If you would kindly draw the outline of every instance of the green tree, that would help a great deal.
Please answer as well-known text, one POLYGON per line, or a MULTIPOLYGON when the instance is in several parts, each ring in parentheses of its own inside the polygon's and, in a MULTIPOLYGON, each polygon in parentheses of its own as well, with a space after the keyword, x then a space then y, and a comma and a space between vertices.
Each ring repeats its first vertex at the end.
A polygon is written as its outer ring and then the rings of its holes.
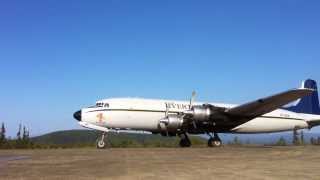
POLYGON ((237 136, 235 136, 233 142, 234 145, 241 145, 241 142, 237 136))
POLYGON ((299 145, 299 141, 298 132, 297 128, 294 128, 293 131, 293 135, 292 144, 295 145, 299 145))
POLYGON ((0 132, 0 140, 4 140, 5 138, 5 132, 6 132, 4 123, 2 121, 2 124, 0 132))
POLYGON ((21 148, 31 148, 32 146, 32 144, 29 138, 29 133, 28 129, 24 126, 23 127, 22 135, 21 144, 21 148))
POLYGON ((17 134, 17 140, 21 140, 21 124, 19 124, 19 128, 17 134))
POLYGON ((22 140, 24 142, 25 142, 27 138, 26 135, 26 128, 27 127, 23 126, 22 140))
POLYGON ((5 126, 3 122, 0 130, 0 148, 3 148, 5 145, 7 140, 6 139, 5 132, 6 134, 5 126))
POLYGON ((310 140, 310 144, 313 145, 317 145, 316 140, 314 137, 311 137, 310 140))
POLYGON ((279 137, 281 138, 276 142, 276 145, 281 146, 286 146, 287 143, 286 142, 284 138, 283 137, 279 137))
POLYGON ((303 145, 304 145, 305 141, 304 140, 304 132, 302 130, 300 133, 300 144, 303 145))
POLYGON ((14 145, 15 148, 22 148, 22 144, 21 131, 21 124, 19 124, 19 128, 17 133, 17 137, 14 145))

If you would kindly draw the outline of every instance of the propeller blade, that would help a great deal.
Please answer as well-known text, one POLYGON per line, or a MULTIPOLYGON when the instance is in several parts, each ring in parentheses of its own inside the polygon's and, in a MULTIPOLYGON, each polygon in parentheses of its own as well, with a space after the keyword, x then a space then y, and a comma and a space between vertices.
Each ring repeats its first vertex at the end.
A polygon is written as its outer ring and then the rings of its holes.
POLYGON ((168 116, 169 109, 167 105, 166 108, 165 117, 169 117, 168 116))
POLYGON ((194 90, 192 93, 192 96, 190 100, 190 109, 191 109, 195 100, 196 96, 196 92, 194 90))

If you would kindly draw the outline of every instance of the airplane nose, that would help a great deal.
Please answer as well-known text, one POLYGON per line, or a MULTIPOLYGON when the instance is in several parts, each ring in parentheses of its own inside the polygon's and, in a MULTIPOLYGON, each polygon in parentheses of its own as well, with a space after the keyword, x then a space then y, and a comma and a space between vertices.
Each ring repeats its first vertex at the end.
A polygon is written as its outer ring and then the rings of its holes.
POLYGON ((81 121, 81 110, 78 111, 73 114, 73 117, 79 121, 81 121))

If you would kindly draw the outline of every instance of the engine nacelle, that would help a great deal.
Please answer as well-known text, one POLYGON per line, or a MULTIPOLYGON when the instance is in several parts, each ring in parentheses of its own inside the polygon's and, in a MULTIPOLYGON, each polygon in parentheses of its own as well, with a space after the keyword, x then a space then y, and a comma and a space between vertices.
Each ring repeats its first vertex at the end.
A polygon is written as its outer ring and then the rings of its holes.
POLYGON ((212 121, 215 119, 215 120, 224 119, 226 118, 224 114, 224 113, 226 110, 227 109, 222 107, 218 107, 208 104, 202 104, 204 105, 199 105, 191 106, 193 107, 189 110, 184 112, 184 114, 188 116, 190 118, 196 121, 212 121), (214 119, 212 119, 213 117, 214 119))
POLYGON ((211 113, 212 115, 212 111, 210 107, 211 106, 205 105, 201 105, 203 106, 198 105, 197 106, 193 106, 191 109, 192 114, 193 118, 197 121, 208 121, 210 118, 211 113))
POLYGON ((161 131, 174 132, 175 132, 182 127, 184 121, 183 117, 173 114, 168 115, 166 118, 160 120, 159 123, 159 124, 161 131))

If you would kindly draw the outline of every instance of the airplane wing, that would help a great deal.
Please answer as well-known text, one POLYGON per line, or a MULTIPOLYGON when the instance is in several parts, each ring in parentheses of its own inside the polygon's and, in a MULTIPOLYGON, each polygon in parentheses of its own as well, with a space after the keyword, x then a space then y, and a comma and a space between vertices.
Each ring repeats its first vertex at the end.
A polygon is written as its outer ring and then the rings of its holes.
POLYGON ((307 95, 310 95, 314 90, 310 89, 306 89, 304 88, 302 89, 295 89, 263 98, 241 105, 226 110, 225 113, 232 116, 247 118, 252 119, 254 118, 270 112, 287 104, 293 101, 303 97, 307 95))

